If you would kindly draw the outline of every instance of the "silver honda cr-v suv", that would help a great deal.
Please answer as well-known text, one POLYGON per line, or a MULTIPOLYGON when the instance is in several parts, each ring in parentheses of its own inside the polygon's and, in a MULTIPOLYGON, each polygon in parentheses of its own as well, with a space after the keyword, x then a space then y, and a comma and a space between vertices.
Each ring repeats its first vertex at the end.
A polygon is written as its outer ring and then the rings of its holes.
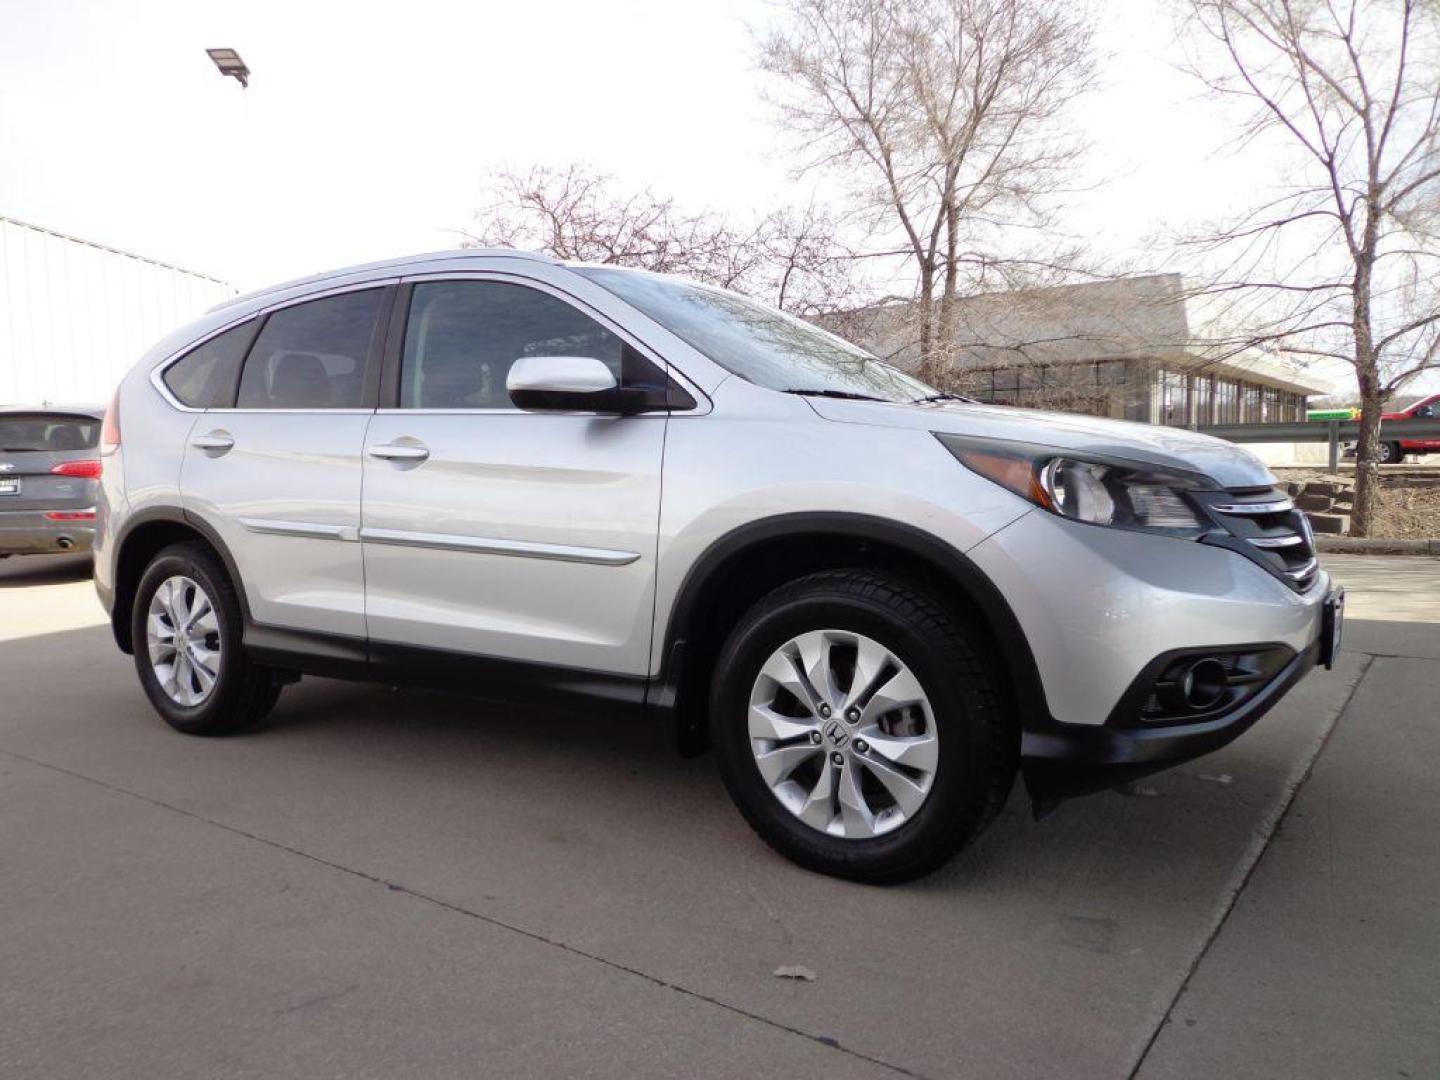
POLYGON ((823 331, 735 295, 662 276, 475 249, 341 270, 232 301, 160 342, 122 382, 108 418, 96 548, 96 586, 152 704, 179 731, 209 735, 254 725, 301 673, 450 686, 494 699, 652 714, 672 725, 683 753, 714 747, 726 784, 748 822, 775 848, 808 868, 868 881, 897 881, 930 871, 974 837, 1003 803, 1019 770, 1037 808, 1189 759, 1233 740, 1338 646, 1340 598, 1316 563, 1308 524, 1249 452, 1187 431, 976 404, 940 393, 823 331))

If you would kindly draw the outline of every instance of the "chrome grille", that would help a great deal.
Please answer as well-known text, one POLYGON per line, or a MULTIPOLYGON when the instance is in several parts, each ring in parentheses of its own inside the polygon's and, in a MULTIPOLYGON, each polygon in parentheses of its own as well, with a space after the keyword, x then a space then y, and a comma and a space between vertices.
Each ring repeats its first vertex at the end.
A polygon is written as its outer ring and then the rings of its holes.
POLYGON ((1212 519, 1233 537, 1242 542, 1247 555, 1299 591, 1304 591, 1313 583, 1318 571, 1313 532, 1306 517, 1282 490, 1266 487, 1218 492, 1203 501, 1212 519))

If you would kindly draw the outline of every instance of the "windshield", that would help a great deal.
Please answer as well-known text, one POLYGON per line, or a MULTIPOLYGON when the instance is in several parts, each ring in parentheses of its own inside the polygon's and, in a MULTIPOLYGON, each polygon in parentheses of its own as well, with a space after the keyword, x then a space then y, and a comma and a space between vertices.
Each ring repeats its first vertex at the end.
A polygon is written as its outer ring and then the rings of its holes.
POLYGON ((884 363, 863 350, 804 321, 733 293, 651 274, 604 268, 581 268, 576 271, 620 297, 727 370, 755 384, 772 390, 870 398, 894 402, 911 402, 935 393, 932 387, 884 363))
POLYGON ((20 415, 0 416, 0 451, 22 452, 31 451, 65 452, 91 449, 97 446, 100 420, 87 417, 46 415, 42 414, 20 415))

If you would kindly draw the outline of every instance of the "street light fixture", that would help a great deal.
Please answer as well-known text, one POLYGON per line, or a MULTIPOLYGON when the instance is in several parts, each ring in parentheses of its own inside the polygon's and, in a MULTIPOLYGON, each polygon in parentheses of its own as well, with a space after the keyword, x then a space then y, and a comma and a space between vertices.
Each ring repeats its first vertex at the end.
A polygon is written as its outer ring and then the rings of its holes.
POLYGON ((206 50, 209 56, 216 65, 222 76, 231 76, 237 79, 243 87, 248 87, 248 79, 250 71, 235 49, 228 48, 211 48, 206 50))

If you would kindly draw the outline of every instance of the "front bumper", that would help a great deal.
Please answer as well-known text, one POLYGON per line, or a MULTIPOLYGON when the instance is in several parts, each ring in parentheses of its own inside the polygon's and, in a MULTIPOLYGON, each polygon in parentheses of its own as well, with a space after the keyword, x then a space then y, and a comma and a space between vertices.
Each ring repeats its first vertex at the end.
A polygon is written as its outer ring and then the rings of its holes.
POLYGON ((1027 788, 1039 811, 1052 801, 1113 787, 1222 748, 1250 728, 1320 661, 1321 642, 1317 639, 1280 669, 1264 687, 1230 713, 1200 723, 1147 726, 1078 725, 1055 722, 1032 724, 1022 737, 1022 767, 1027 788))
POLYGON ((1322 570, 1307 590, 1299 593, 1246 557, 1214 545, 1074 523, 1037 510, 1003 529, 967 553, 1008 601, 1033 655, 1042 693, 1024 717, 1021 769, 1037 810, 1059 798, 1104 789, 1218 749, 1245 732, 1319 661, 1330 581, 1322 570), (1141 687, 1164 657, 1190 653, 1219 655, 1251 650, 1267 650, 1279 658, 1255 691, 1223 712, 1190 720, 1142 715, 1149 687, 1141 687))
POLYGON ((1329 580, 1322 570, 1307 591, 1298 593, 1244 556, 1214 545, 1076 523, 1036 509, 968 551, 967 556, 1005 598, 1031 651, 1043 693, 1045 714, 1063 724, 1102 726, 1144 667, 1165 652, 1199 647, 1219 649, 1263 643, 1285 646, 1298 655, 1310 647, 1320 635, 1329 580))
POLYGON ((87 552, 92 549, 95 532, 95 520, 53 521, 45 518, 43 510, 0 512, 0 554, 58 554, 67 552, 87 552))

